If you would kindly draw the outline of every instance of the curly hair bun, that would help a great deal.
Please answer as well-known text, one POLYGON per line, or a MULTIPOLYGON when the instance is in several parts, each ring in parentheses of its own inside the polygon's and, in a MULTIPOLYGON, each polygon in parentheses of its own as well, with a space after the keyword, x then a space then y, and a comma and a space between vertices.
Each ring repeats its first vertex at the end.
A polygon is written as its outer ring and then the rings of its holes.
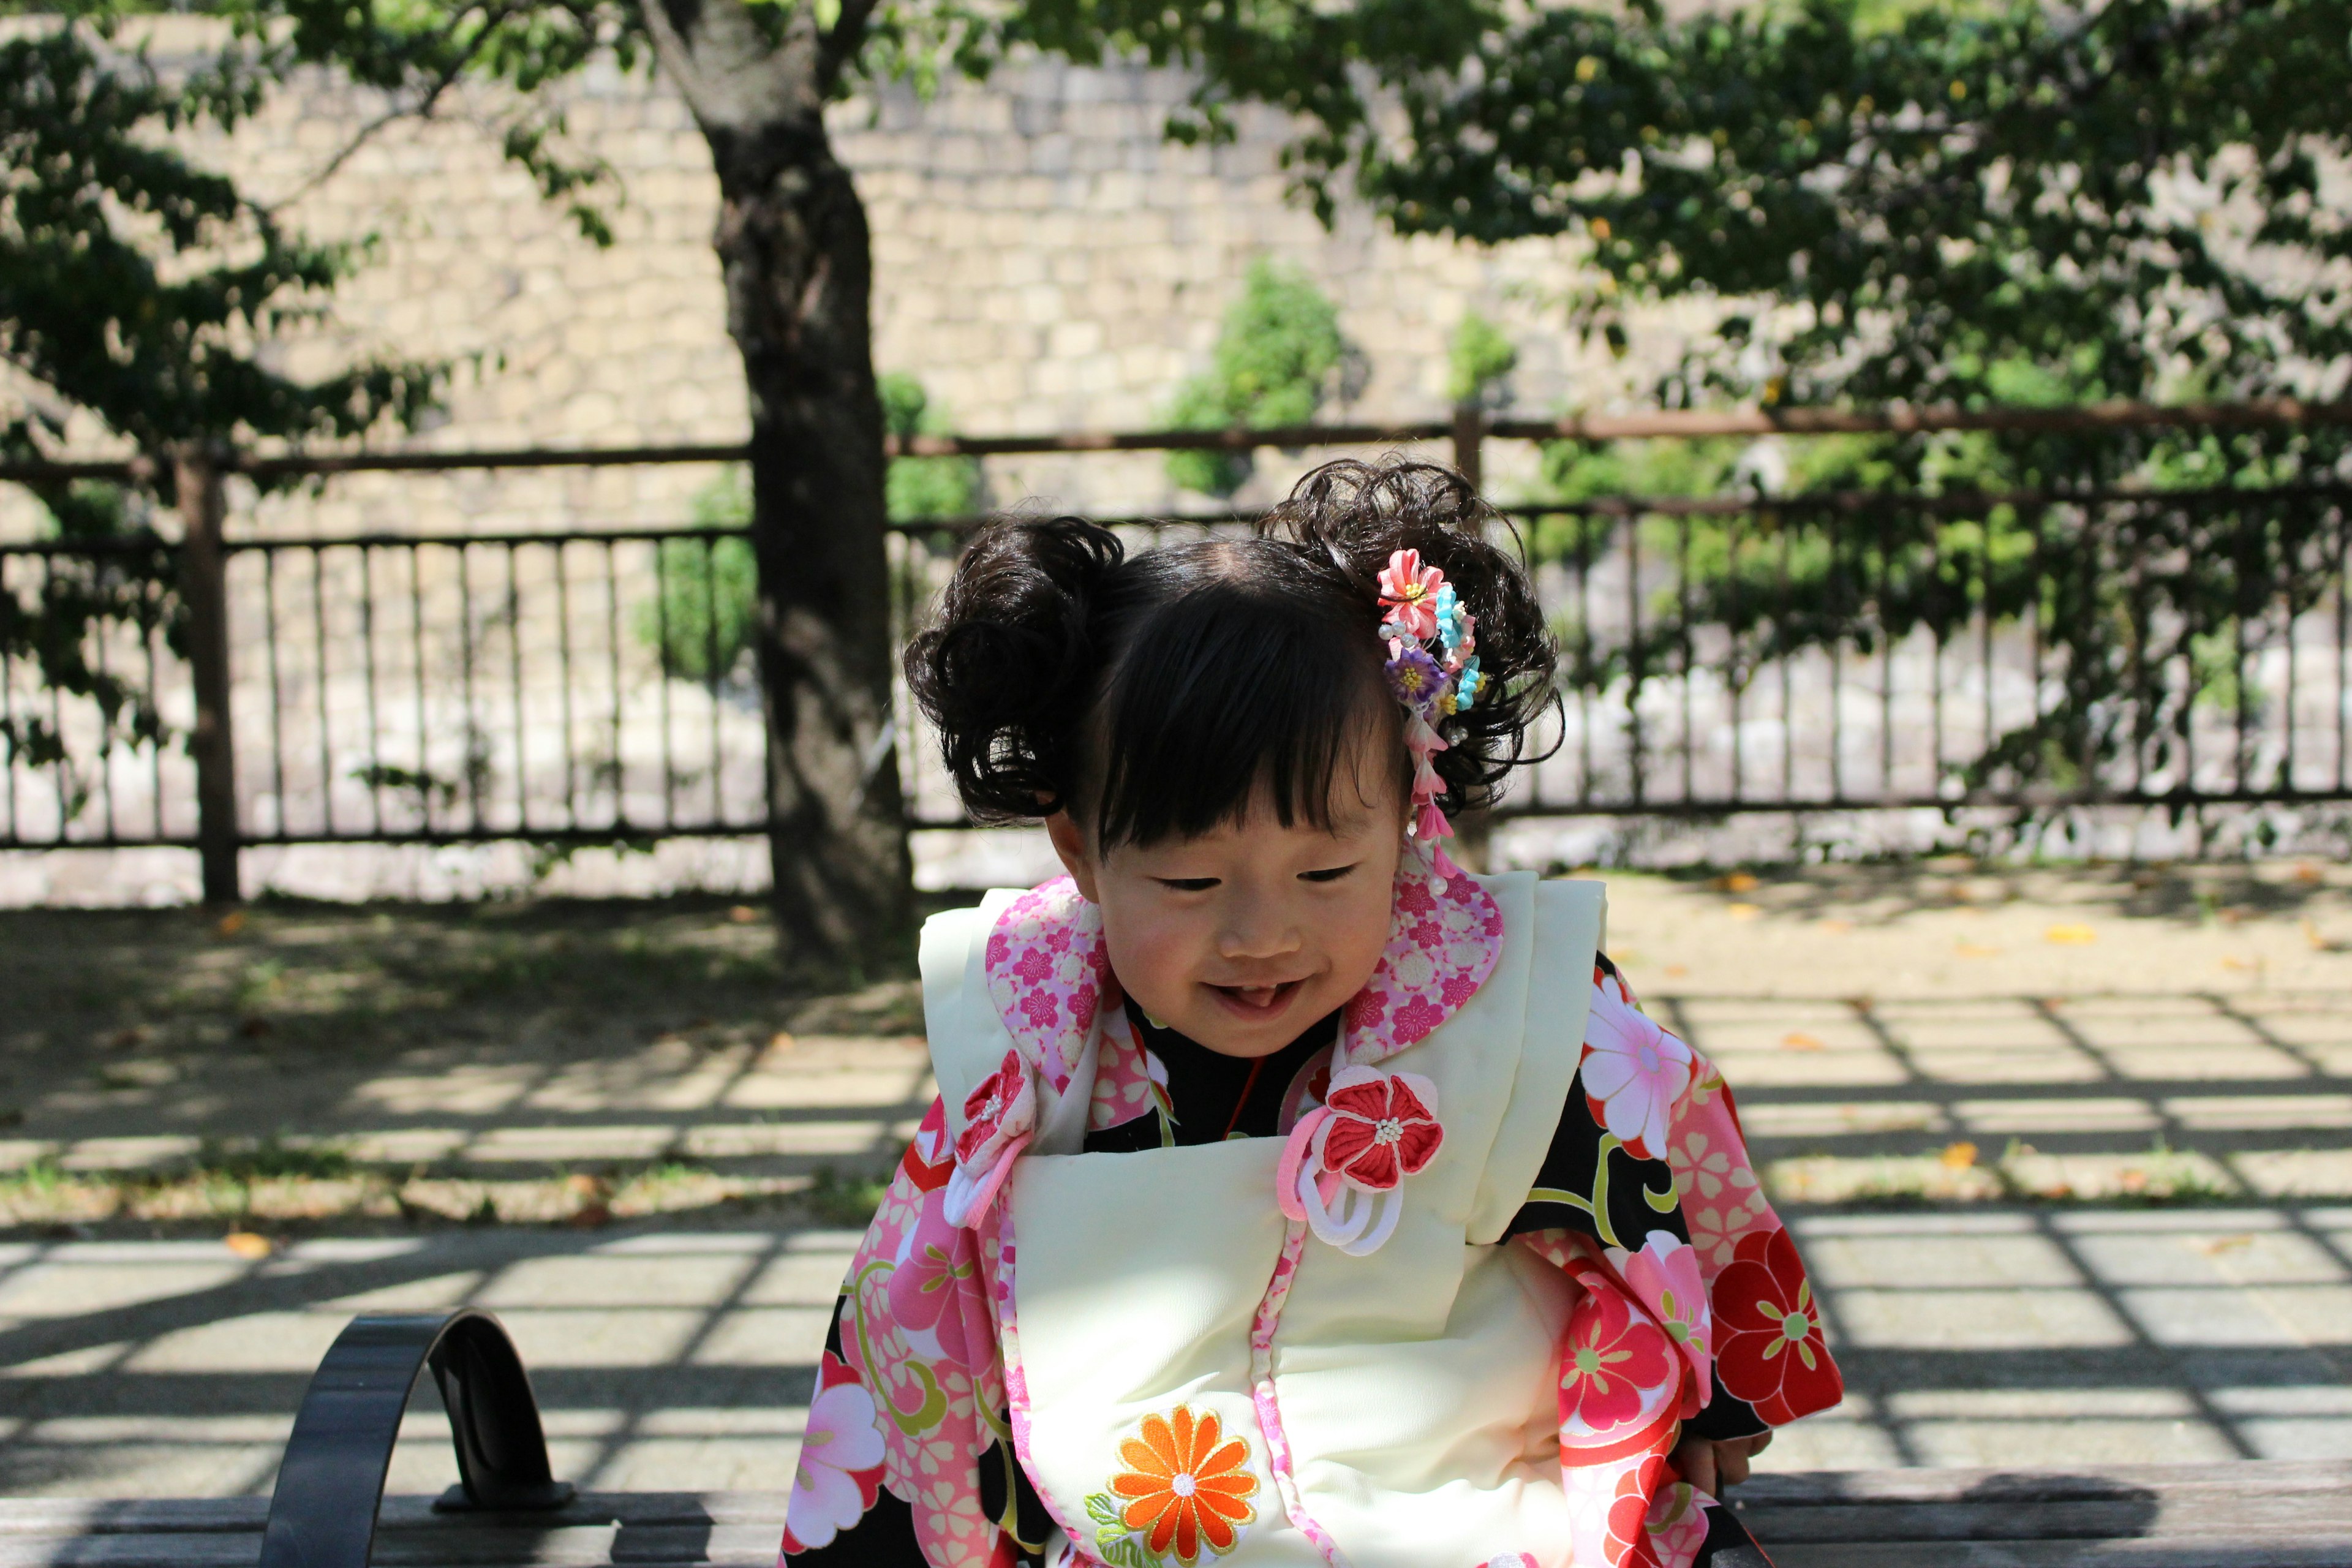
POLYGON ((1053 809, 1068 791, 1073 759, 1066 754, 1076 724, 1092 701, 1102 662, 1094 641, 1094 606, 1106 578, 1127 559, 1123 544, 1111 531, 1078 518, 999 518, 978 529, 958 563, 934 626, 912 639, 904 659, 913 699, 939 731, 945 763, 969 812, 983 822, 1034 817, 1053 809))
POLYGON ((1556 643, 1518 553, 1497 547, 1496 536, 1518 543, 1507 521, 1483 501, 1462 475, 1438 465, 1392 459, 1380 463, 1337 460, 1311 471, 1257 524, 1260 534, 1294 542, 1306 551, 1328 556, 1364 597, 1368 630, 1379 621, 1377 576, 1398 551, 1417 551, 1423 563, 1439 567, 1475 621, 1477 653, 1486 682, 1475 705, 1440 723, 1449 748, 1432 760, 1446 787, 1443 804, 1449 815, 1490 805, 1512 767, 1528 761, 1527 736, 1545 712, 1558 706, 1556 643))

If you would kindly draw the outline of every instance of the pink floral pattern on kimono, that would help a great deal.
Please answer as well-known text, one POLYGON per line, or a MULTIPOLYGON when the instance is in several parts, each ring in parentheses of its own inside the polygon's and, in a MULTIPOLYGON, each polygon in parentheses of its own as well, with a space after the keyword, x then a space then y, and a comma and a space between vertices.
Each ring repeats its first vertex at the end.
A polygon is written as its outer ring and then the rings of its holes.
MULTIPOLYGON (((972 1230, 948 1224, 941 1210, 954 1160, 942 1104, 933 1101, 852 1261, 841 1315, 844 1361, 871 1396, 881 1416, 882 1486, 911 1506, 916 1538, 928 1563, 982 1565, 994 1561, 1002 1542, 999 1525, 982 1506, 976 1479, 978 1458, 1003 1436, 998 1414, 1004 1406, 1003 1372, 991 1313, 973 1317, 967 1291, 985 1301, 994 1288, 981 1239, 972 1230)), ((787 1552, 801 1519, 797 1498, 788 1520, 787 1552)))
MULTIPOLYGON (((1564 1336, 1560 1394, 1563 1483, 1570 1504, 1574 1560, 1618 1568, 1689 1568, 1707 1537, 1706 1511, 1717 1504, 1675 1474, 1667 1458, 1685 1421, 1703 1409, 1714 1387, 1750 1405, 1762 1423, 1776 1426, 1838 1403, 1843 1392, 1795 1247, 1761 1194, 1726 1082, 1711 1062, 1640 1015, 1630 989, 1609 967, 1597 973, 1584 1068, 1603 1050, 1622 1056, 1649 1044, 1662 1068, 1688 1063, 1678 1095, 1661 1110, 1646 1063, 1621 1079, 1641 1096, 1639 1135, 1668 1161, 1692 1241, 1653 1230, 1639 1248, 1609 1246, 1583 1234, 1555 1230, 1523 1234, 1517 1241, 1568 1273, 1580 1289, 1564 1336), (1683 1366, 1680 1398, 1670 1405, 1643 1386, 1659 1345, 1672 1346, 1683 1366)), ((1592 1094, 1596 1117, 1615 1135, 1601 1094, 1592 1094)))

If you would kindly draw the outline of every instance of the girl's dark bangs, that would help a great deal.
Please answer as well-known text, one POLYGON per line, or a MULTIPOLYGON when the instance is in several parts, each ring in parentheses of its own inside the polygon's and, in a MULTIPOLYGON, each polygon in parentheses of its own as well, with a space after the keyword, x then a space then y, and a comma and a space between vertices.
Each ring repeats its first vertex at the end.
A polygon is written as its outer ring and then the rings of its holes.
POLYGON ((1333 787, 1363 726, 1378 721, 1384 695, 1369 628, 1341 624, 1328 612, 1234 582, 1212 582, 1157 609, 1139 627, 1111 671, 1098 710, 1098 756, 1106 759, 1093 814, 1101 845, 1150 844, 1203 834, 1244 817, 1260 787, 1266 789, 1281 823, 1328 827, 1333 787))

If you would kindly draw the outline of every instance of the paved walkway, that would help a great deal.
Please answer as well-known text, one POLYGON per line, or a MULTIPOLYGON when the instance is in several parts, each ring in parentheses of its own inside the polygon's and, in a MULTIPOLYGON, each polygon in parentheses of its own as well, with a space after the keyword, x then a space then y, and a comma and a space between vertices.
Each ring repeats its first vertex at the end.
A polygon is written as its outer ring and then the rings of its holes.
MULTIPOLYGON (((428 963, 433 916, 264 908, 229 935, 164 914, 0 931, 0 992, 27 1002, 0 1019, 0 1199, 194 1157, 197 1174, 118 1201, 201 1200, 226 1139, 326 1140, 344 1174, 231 1185, 275 1250, 255 1258, 226 1247, 215 1211, 109 1210, 80 1235, 0 1231, 0 1494, 263 1491, 308 1371, 352 1311, 480 1302, 508 1319, 535 1372, 563 1473, 604 1487, 787 1485, 814 1355, 853 1237, 774 1196, 812 1179, 885 1170, 929 1096, 906 986, 788 1007, 756 963, 758 929, 717 905, 643 912, 616 933, 525 914, 428 963), (433 1192, 503 1215, 612 1223, 437 1227, 433 1192), (731 1183, 773 1200, 754 1214, 713 1205, 731 1183)), ((1990 877, 1958 867, 1917 872, 1830 871, 1750 883, 1617 879, 1610 942, 1652 1007, 1720 1060, 1815 1273, 1853 1397, 1775 1444, 1773 1468, 2352 1455, 2352 907, 2340 871, 1990 877)), ((449 1478, 446 1443, 424 1427, 396 1462, 394 1486, 426 1490, 449 1478)))
MULTIPOLYGON (((0 1246, 0 1495, 265 1494, 308 1373, 352 1312, 477 1304, 497 1310, 519 1341, 543 1405, 558 1473, 597 1487, 647 1489, 787 1487, 826 1316, 855 1237, 843 1230, 577 1233, 509 1229, 410 1238, 311 1240, 261 1261, 240 1260, 217 1243, 79 1242, 0 1246)), ((1788 1429, 1765 1458, 1769 1468, 2036 1464, 2352 1456, 2352 1209, 2220 1208, 2175 1213, 1994 1209, 1975 1213, 1796 1216, 1851 1393, 1844 1407, 1788 1429)), ((427 1392, 394 1464, 394 1490, 433 1491, 455 1479, 446 1438, 427 1392)))

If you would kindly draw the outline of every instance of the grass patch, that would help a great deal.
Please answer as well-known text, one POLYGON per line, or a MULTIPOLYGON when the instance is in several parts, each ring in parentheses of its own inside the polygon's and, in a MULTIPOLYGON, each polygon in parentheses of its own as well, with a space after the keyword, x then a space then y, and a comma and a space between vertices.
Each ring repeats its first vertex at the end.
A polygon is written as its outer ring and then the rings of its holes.
POLYGON ((803 1195, 805 1205, 816 1216, 829 1224, 861 1229, 870 1223, 888 1188, 888 1182, 826 1167, 820 1169, 803 1195))

